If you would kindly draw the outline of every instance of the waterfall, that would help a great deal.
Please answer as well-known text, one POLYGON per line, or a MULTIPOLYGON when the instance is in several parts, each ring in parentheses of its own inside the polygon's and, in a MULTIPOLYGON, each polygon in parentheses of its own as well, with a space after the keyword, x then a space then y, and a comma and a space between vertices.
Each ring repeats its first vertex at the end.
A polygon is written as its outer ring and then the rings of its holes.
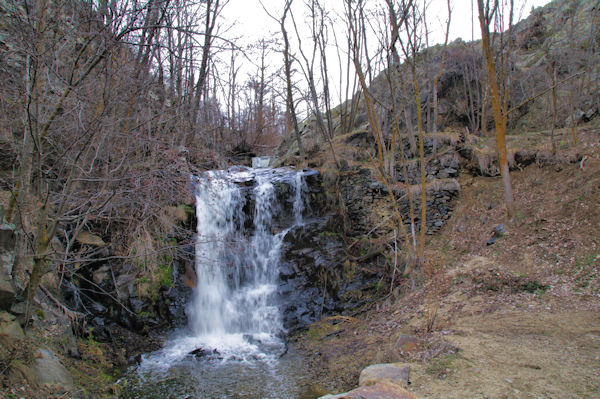
POLYGON ((303 172, 290 169, 254 169, 235 167, 225 171, 211 171, 195 178, 196 198, 197 233, 195 247, 195 264, 198 282, 191 301, 186 310, 190 322, 186 332, 171 340, 157 357, 149 356, 145 359, 146 363, 169 364, 180 360, 196 349, 214 351, 223 360, 233 359, 240 360, 277 359, 286 347, 281 335, 284 331, 281 312, 277 302, 280 251, 285 234, 291 228, 302 223, 306 205, 306 184, 303 177, 303 172))

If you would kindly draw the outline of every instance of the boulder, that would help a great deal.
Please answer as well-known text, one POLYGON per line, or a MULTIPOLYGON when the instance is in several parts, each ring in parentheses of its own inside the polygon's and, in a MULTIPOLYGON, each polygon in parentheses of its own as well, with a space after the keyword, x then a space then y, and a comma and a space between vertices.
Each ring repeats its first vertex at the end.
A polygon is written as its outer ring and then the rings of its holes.
POLYGON ((22 329, 19 323, 14 319, 17 318, 13 315, 4 311, 0 312, 0 335, 7 336, 13 338, 19 339, 24 338, 24 334, 22 329))
POLYGON ((13 266, 14 266, 15 257, 13 252, 4 252, 0 251, 0 275, 3 275, 8 276, 12 275, 13 266))
POLYGON ((74 386, 72 377, 68 370, 62 365, 56 355, 51 351, 47 349, 40 349, 37 354, 37 357, 33 365, 33 371, 39 383, 56 385, 68 391, 72 390, 74 386))
POLYGON ((135 287, 135 283, 136 279, 134 274, 122 274, 118 276, 116 284, 117 295, 119 299, 126 299, 131 296, 135 295, 136 292, 135 287))
POLYGON ((92 276, 93 280, 96 284, 100 284, 109 277, 110 268, 108 265, 104 265, 93 272, 92 276))
POLYGON ((0 309, 9 310, 13 303, 17 294, 15 289, 10 278, 4 272, 0 271, 0 309))
POLYGON ((14 302, 10 309, 10 313, 17 316, 23 315, 26 313, 27 307, 27 302, 14 302))
POLYGON ((359 379, 359 386, 369 386, 381 383, 389 383, 404 387, 408 387, 409 373, 409 366, 401 363, 394 363, 390 364, 377 364, 369 366, 362 370, 359 379))
POLYGON ((76 241, 81 244, 86 245, 101 247, 107 246, 106 245, 106 244, 102 239, 102 238, 89 232, 85 231, 81 231, 78 235, 77 233, 76 241))
POLYGON ((362 386, 358 388, 342 394, 322 396, 320 399, 394 399, 418 399, 415 395, 407 391, 398 385, 386 383, 380 383, 370 386, 362 386))
POLYGON ((15 241, 15 226, 11 224, 1 223, 0 226, 0 250, 4 250, 11 251, 14 249, 15 241))

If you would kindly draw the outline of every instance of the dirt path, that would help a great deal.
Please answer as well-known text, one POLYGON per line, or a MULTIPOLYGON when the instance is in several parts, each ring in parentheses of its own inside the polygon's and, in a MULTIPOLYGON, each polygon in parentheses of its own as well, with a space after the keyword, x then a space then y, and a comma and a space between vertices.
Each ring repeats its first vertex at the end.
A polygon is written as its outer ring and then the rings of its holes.
POLYGON ((459 349, 458 353, 442 355, 428 363, 412 365, 411 389, 423 398, 595 398, 600 397, 600 315, 595 312, 576 311, 555 313, 536 308, 526 310, 498 311, 494 313, 463 317, 456 320, 457 329, 443 338, 459 349))

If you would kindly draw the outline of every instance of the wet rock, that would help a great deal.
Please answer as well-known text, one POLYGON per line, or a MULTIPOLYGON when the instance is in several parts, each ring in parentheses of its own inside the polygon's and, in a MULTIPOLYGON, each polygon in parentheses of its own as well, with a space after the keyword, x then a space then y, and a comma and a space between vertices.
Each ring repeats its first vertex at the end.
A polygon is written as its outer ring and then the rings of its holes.
POLYGON ((377 364, 369 366, 362 370, 359 379, 359 386, 367 386, 374 385, 378 383, 388 383, 398 385, 404 387, 408 387, 410 366, 402 363, 392 363, 390 364, 377 364))
POLYGON ((197 277, 196 272, 192 266, 192 262, 185 262, 185 272, 183 278, 183 282, 184 286, 193 289, 196 287, 197 283, 197 277))
POLYGON ((143 299, 136 297, 130 297, 129 300, 130 307, 133 312, 138 314, 142 312, 147 309, 148 305, 143 299))
POLYGON ((120 299, 125 299, 130 296, 135 295, 135 275, 131 274, 122 274, 117 277, 116 286, 118 297, 120 299))
POLYGON ((191 248, 190 258, 182 261, 177 261, 174 265, 172 273, 173 286, 169 289, 161 292, 161 300, 158 306, 158 313, 160 317, 169 321, 169 325, 175 327, 179 327, 187 325, 188 321, 185 309, 191 298, 194 289, 185 283, 189 277, 185 277, 186 273, 193 273, 194 279, 197 275, 193 269, 193 248, 191 248), (183 279, 179 276, 183 274, 183 279))
POLYGON ((94 314, 103 315, 107 312, 107 308, 105 306, 98 302, 92 302, 89 307, 90 307, 90 310, 92 310, 94 314))
POLYGON ((127 360, 127 364, 130 365, 137 365, 141 363, 143 359, 142 354, 140 353, 130 357, 127 360))
POLYGON ((320 399, 394 399, 418 399, 415 395, 407 391, 398 385, 386 383, 379 383, 369 386, 362 386, 358 388, 342 394, 322 396, 320 399))
POLYGON ((91 332, 94 338, 100 341, 106 341, 111 338, 111 334, 110 330, 107 326, 106 320, 101 317, 93 317, 89 323, 89 327, 91 328, 91 332))
POLYGON ((281 280, 278 289, 279 301, 282 305, 284 326, 289 331, 293 331, 317 320, 322 316, 335 313, 339 314, 359 306, 367 300, 361 295, 351 295, 350 293, 369 291, 375 286, 377 274, 370 275, 360 268, 349 266, 342 239, 334 232, 330 230, 333 215, 307 220, 304 225, 295 227, 287 232, 282 248, 280 275, 281 280))
POLYGON ((204 348, 198 348, 188 353, 190 354, 187 354, 194 357, 197 359, 221 359, 219 351, 216 349, 212 349, 212 350, 204 348))
POLYGON ((32 370, 38 381, 42 384, 49 384, 56 385, 68 391, 73 390, 74 386, 72 377, 68 370, 63 366, 55 354, 48 349, 40 349, 37 354, 37 357, 33 365, 32 370))
POLYGON ((212 352, 208 350, 203 348, 198 348, 194 350, 190 352, 189 351, 189 355, 192 355, 197 358, 201 358, 207 356, 212 352))

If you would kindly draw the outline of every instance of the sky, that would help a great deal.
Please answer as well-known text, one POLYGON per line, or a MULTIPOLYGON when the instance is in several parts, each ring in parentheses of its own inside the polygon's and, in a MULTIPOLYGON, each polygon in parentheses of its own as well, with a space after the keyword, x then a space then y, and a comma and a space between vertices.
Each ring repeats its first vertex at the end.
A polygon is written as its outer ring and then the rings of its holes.
MULTIPOLYGON (((237 21, 235 31, 240 33, 248 40, 256 40, 262 37, 268 37, 279 32, 277 25, 264 11, 259 0, 230 0, 224 10, 223 17, 230 21, 237 21)), ((451 0, 452 10, 452 17, 450 41, 459 37, 466 41, 470 41, 472 34, 471 21, 472 13, 471 0, 451 0)), ((439 42, 443 42, 443 35, 440 31, 446 19, 446 0, 431 0, 429 8, 431 14, 430 23, 433 29, 437 27, 439 42)), ((547 4, 551 0, 515 0, 515 10, 523 10, 522 17, 528 17, 532 6, 537 7, 547 4)), ((267 9, 275 14, 280 14, 285 0, 261 0, 267 9)), ((342 0, 326 0, 321 2, 330 8, 342 7, 342 0)), ((479 38, 477 16, 475 12, 475 39, 479 38)), ((304 0, 295 0, 295 5, 301 5, 304 0)))
MULTIPOLYGON (((242 45, 248 45, 254 43, 263 38, 269 39, 274 38, 279 39, 281 35, 278 23, 268 16, 262 5, 273 15, 279 16, 283 10, 284 0, 229 0, 222 13, 222 21, 226 21, 226 25, 235 24, 226 32, 229 37, 235 37, 235 43, 242 45)), ((476 0, 451 0, 452 14, 449 41, 460 38, 467 42, 480 37, 476 6, 476 0), (472 5, 476 8, 474 13, 472 5)), ((428 1, 427 21, 430 30, 429 39, 429 44, 443 43, 447 12, 446 0, 414 0, 418 1, 428 1)), ((336 60, 328 65, 334 92, 334 104, 343 99, 339 92, 343 92, 339 86, 339 76, 345 74, 337 64, 337 54, 332 42, 330 42, 327 57, 336 60)), ((305 8, 304 4, 305 0, 294 0, 292 9, 305 45, 311 44, 308 39, 310 31, 304 20, 305 8)), ((515 18, 519 20, 528 16, 532 8, 542 6, 550 2, 550 0, 515 0, 515 18)), ((240 76, 242 80, 256 74, 257 66, 256 58, 251 61, 247 58, 240 69, 240 76)), ((334 19, 336 14, 343 15, 343 0, 320 0, 326 9, 330 9, 334 19)), ((280 68, 283 63, 281 53, 273 52, 266 58, 272 69, 280 68)), ((345 35, 345 27, 340 24, 338 36, 343 43, 345 35)), ((288 17, 287 26, 288 34, 293 37, 291 22, 288 17)), ((371 6, 376 0, 368 0, 364 3, 371 6)), ((248 53, 251 60, 253 54, 248 53)), ((302 80, 301 76, 297 79, 302 80)))

